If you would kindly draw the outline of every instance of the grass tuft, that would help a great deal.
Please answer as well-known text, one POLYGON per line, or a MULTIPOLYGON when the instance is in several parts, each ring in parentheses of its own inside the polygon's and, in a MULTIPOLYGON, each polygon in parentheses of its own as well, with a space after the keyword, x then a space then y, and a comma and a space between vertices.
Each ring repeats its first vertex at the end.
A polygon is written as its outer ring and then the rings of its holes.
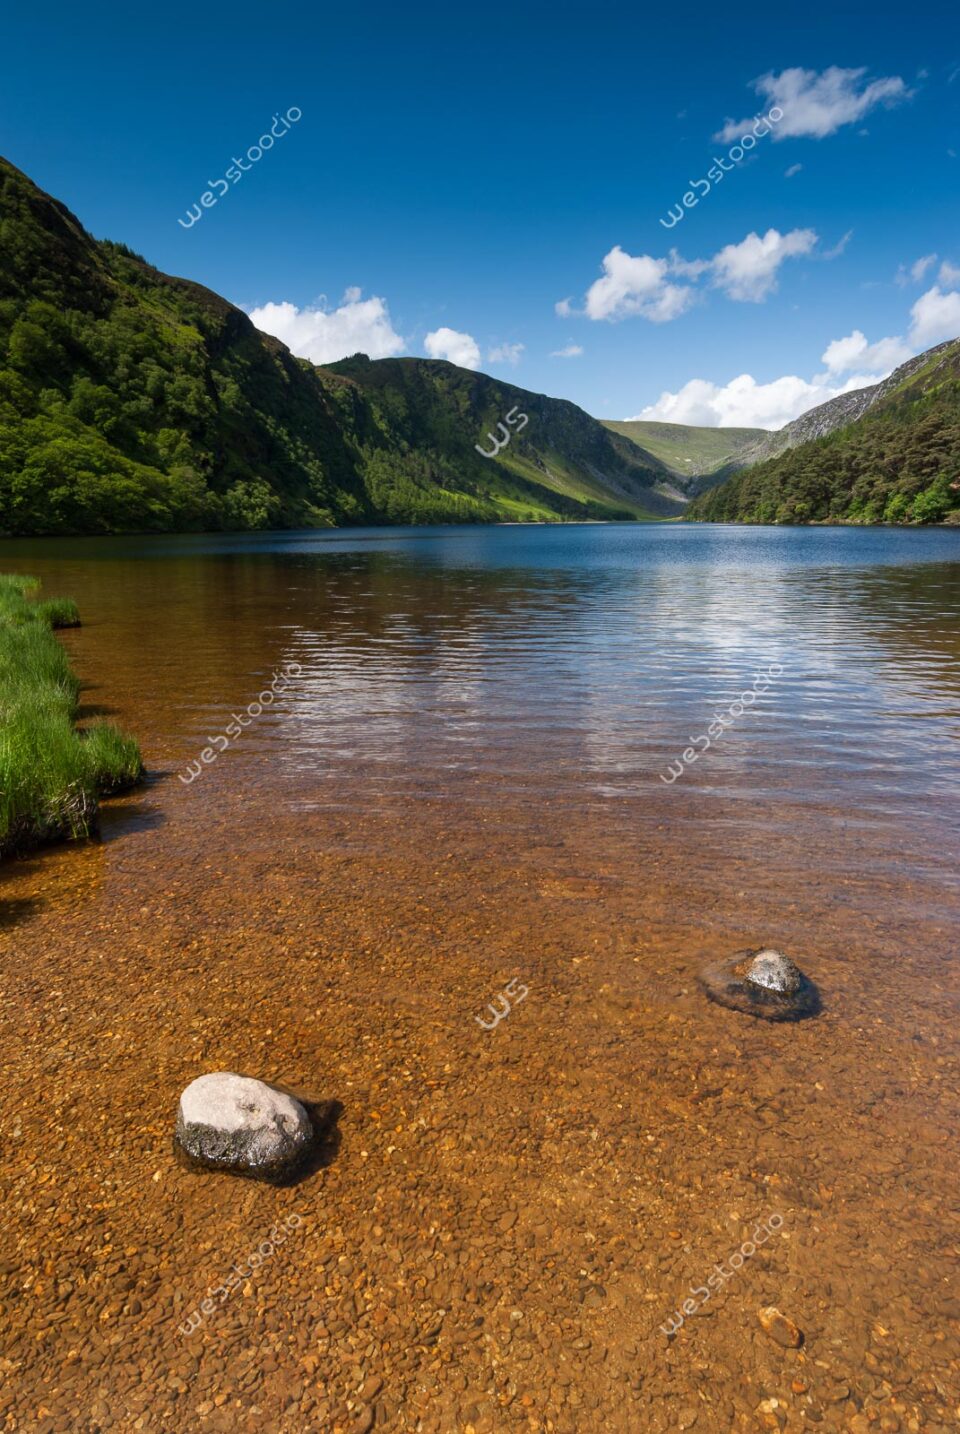
POLYGON ((70 600, 33 601, 27 596, 39 586, 34 579, 0 575, 0 858, 55 838, 83 838, 97 829, 98 797, 134 784, 144 771, 137 743, 108 724, 97 724, 84 731, 75 727, 80 684, 70 668, 65 651, 55 637, 52 628, 79 624, 76 606, 70 600))
POLYGON ((72 599, 58 598, 41 602, 36 605, 37 612, 48 621, 50 626, 55 629, 72 628, 81 626, 79 612, 76 604, 72 599))

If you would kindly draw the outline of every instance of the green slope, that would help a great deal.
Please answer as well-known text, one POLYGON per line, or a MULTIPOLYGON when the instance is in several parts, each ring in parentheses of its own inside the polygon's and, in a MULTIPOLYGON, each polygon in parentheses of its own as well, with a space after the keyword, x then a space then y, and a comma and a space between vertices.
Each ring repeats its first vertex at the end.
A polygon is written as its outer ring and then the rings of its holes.
POLYGON ((632 444, 611 433, 574 404, 528 392, 508 383, 443 362, 412 358, 372 361, 360 355, 320 370, 321 379, 338 400, 346 425, 361 442, 375 502, 389 507, 391 492, 408 479, 416 482, 426 456, 431 455, 437 481, 492 501, 504 517, 516 517, 518 509, 538 508, 537 518, 554 511, 576 517, 573 505, 581 505, 589 515, 603 516, 597 505, 611 506, 623 516, 673 515, 683 506, 667 470, 650 456, 639 454, 632 444), (527 419, 495 460, 477 453, 477 444, 489 451, 498 423, 516 410, 515 426, 527 419), (365 406, 355 407, 358 390, 365 406))
POLYGON ((659 460, 693 492, 704 485, 697 481, 724 472, 740 460, 744 452, 767 436, 765 430, 750 428, 710 428, 644 420, 604 421, 604 427, 627 438, 648 454, 659 460))
POLYGON ((11 534, 311 526, 355 523, 582 519, 674 514, 681 509, 665 468, 576 408, 443 363, 356 360, 319 370, 255 328, 244 313, 200 285, 162 274, 122 245, 95 241, 69 211, 0 159, 0 531, 11 534), (473 448, 515 405, 529 415, 529 425, 496 459, 485 460, 473 448))
MULTIPOLYGON (((740 472, 692 503, 686 514, 691 520, 756 523, 795 523, 802 522, 903 523, 960 522, 960 340, 944 344, 904 366, 904 378, 885 381, 883 392, 860 418, 740 472)), ((816 420, 816 410, 806 419, 816 420)))

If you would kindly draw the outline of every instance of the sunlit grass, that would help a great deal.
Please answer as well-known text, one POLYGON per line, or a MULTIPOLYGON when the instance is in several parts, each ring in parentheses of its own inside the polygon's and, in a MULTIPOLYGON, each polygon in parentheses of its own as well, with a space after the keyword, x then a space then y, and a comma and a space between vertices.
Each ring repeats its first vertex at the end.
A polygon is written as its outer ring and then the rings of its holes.
POLYGON ((74 626, 79 621, 75 605, 67 599, 38 604, 30 595, 39 584, 21 576, 0 576, 0 857, 55 837, 85 837, 96 827, 98 796, 132 784, 143 773, 138 745, 108 724, 96 724, 85 730, 75 728, 80 683, 70 669, 65 652, 53 633, 53 626, 74 626))
POLYGON ((62 598, 57 598, 37 603, 36 607, 39 614, 54 628, 66 628, 80 626, 79 612, 76 604, 72 599, 62 598))

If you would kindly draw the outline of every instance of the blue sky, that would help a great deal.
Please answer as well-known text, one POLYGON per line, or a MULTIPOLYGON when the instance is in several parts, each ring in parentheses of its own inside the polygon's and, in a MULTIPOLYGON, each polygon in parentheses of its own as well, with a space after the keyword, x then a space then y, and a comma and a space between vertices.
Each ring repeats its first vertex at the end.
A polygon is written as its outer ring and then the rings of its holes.
POLYGON ((0 152, 75 211, 94 234, 127 242, 164 270, 208 284, 318 362, 349 351, 446 355, 536 390, 571 399, 601 417, 658 416, 680 421, 778 424, 844 387, 873 381, 909 353, 960 332, 960 13, 944 5, 848 4, 837 9, 754 7, 748 13, 697 3, 663 12, 634 4, 335 6, 168 5, 158 12, 116 5, 80 9, 57 2, 8 16, 0 61, 0 152), (732 144, 775 107, 783 114, 739 161, 729 159, 732 144), (273 126, 274 146, 254 159, 248 152, 273 126), (733 165, 718 183, 707 178, 716 158, 733 165), (235 157, 249 165, 238 181, 226 173, 235 157))

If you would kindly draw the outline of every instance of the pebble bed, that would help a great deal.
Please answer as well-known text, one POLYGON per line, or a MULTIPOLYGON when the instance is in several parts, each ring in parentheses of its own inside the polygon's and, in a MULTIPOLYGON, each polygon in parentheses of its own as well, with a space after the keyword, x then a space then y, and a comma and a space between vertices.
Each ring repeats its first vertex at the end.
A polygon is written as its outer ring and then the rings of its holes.
POLYGON ((104 846, 52 851, 9 871, 3 889, 5 971, 2 1022, 7 1062, 0 1428, 48 1433, 65 1430, 475 1430, 944 1430, 956 1428, 960 1401, 960 1306, 955 1279, 958 1186, 956 994, 941 965, 901 953, 934 949, 937 931, 902 917, 902 889, 852 936, 849 909, 823 909, 815 877, 776 904, 773 890, 744 892, 736 905, 737 934, 774 926, 828 995, 822 1015, 794 1026, 769 1025, 709 1003, 695 985, 700 962, 730 946, 734 911, 725 884, 637 811, 630 861, 589 808, 563 834, 525 805, 485 823, 482 808, 423 802, 412 842, 409 809, 353 810, 302 821, 276 808, 251 822, 248 793, 223 783, 198 826, 184 794, 163 783, 113 805, 104 846), (241 1069, 343 1107, 320 1158, 299 1184, 281 1189, 180 1168, 171 1145, 178 1094, 199 1071, 241 1069), (774 1236, 668 1339, 664 1324, 768 1215, 783 1216, 774 1236), (488 1032, 474 1019, 513 976, 530 994, 488 1032), (774 1305, 804 1333, 800 1348, 784 1348, 762 1330, 757 1311, 774 1305), (236 1266, 246 1275, 190 1335, 180 1326, 236 1266), (281 1224, 287 1236, 255 1270, 247 1258, 281 1224))

